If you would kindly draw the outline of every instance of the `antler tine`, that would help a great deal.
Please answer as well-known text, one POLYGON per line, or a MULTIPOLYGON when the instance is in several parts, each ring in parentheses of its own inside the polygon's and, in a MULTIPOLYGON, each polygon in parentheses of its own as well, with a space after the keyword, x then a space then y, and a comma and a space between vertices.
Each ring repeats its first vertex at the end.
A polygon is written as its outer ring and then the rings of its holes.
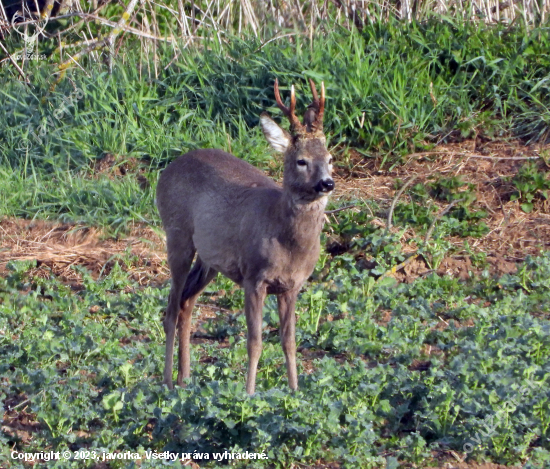
POLYGON ((306 127, 308 132, 322 131, 323 127, 323 120, 325 101, 325 93, 324 82, 321 83, 321 99, 319 99, 315 85, 312 79, 309 79, 311 89, 313 97, 313 101, 308 107, 304 116, 304 124, 306 127))
POLYGON ((296 103, 295 90, 293 84, 291 87, 291 91, 290 108, 286 107, 283 103, 280 95, 278 83, 278 79, 275 79, 274 88, 274 92, 276 103, 283 113, 289 120, 291 125, 291 131, 297 131, 302 130, 302 126, 295 114, 296 103))
POLYGON ((313 100, 314 104, 317 104, 318 100, 319 101, 317 92, 316 87, 314 82, 310 77, 309 80, 311 91, 313 96, 313 100))
POLYGON ((322 129, 323 127, 323 121, 325 102, 325 91, 324 82, 322 82, 321 85, 321 97, 319 101, 319 108, 316 120, 316 125, 318 129, 322 129))
POLYGON ((279 89, 278 80, 276 77, 274 84, 274 93, 276 102, 278 106, 286 117, 290 117, 290 109, 286 107, 283 103, 281 99, 279 89))
POLYGON ((296 104, 295 89, 293 84, 291 87, 290 112, 290 113, 292 117, 295 117, 294 113, 295 111, 296 104))
POLYGON ((309 105, 304 116, 304 124, 308 132, 310 132, 318 130, 322 130, 322 119, 319 121, 318 117, 320 109, 320 103, 318 95, 314 81, 309 77, 309 82, 313 98, 312 102, 309 105))

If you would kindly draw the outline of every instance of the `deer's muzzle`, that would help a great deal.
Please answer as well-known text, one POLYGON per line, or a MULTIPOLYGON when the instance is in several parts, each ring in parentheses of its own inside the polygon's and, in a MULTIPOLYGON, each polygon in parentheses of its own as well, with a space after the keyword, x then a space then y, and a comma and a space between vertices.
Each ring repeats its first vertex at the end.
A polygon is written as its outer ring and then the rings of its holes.
POLYGON ((334 181, 330 178, 326 178, 319 181, 315 187, 315 190, 318 192, 328 193, 332 191, 334 189, 335 185, 334 181))

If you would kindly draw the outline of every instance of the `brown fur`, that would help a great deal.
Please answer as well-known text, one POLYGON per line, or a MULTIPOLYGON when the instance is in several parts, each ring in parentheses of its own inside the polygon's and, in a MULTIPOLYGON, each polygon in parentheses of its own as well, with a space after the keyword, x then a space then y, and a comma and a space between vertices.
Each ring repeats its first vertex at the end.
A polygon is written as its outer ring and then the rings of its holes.
POLYGON ((262 309, 266 294, 278 295, 281 340, 286 359, 290 388, 297 389, 295 330, 295 303, 298 292, 313 270, 319 255, 326 197, 333 187, 330 159, 322 132, 288 134, 266 115, 262 115, 262 125, 267 138, 274 147, 285 150, 284 178, 282 188, 256 168, 232 155, 219 150, 196 150, 183 155, 168 166, 160 177, 157 190, 157 204, 167 236, 168 261, 172 275, 172 284, 164 326, 167 337, 164 383, 171 387, 175 330, 178 325, 180 347, 179 356, 178 385, 191 374, 189 351, 191 315, 196 298, 218 271, 245 288, 245 312, 248 330, 247 343, 249 362, 247 380, 247 393, 254 393, 257 365, 261 353, 262 309), (196 253, 196 263, 190 268, 196 253))

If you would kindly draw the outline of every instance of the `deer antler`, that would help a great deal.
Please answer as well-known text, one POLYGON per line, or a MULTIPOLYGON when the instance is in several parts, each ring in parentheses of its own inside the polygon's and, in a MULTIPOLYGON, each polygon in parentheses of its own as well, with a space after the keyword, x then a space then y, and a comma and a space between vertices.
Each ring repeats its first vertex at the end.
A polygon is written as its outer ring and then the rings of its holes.
POLYGON ((325 91, 324 82, 321 82, 321 96, 319 106, 319 110, 315 124, 317 126, 318 130, 322 130, 323 126, 324 111, 325 105, 325 91))
POLYGON ((286 107, 283 103, 280 96, 278 83, 278 79, 275 79, 274 88, 275 99, 278 106, 286 117, 289 119, 291 126, 291 131, 296 132, 303 131, 303 127, 299 120, 295 114, 296 100, 294 87, 292 84, 291 91, 290 108, 286 107))
POLYGON ((315 85, 311 77, 309 80, 313 97, 313 101, 308 107, 304 116, 304 127, 305 125, 308 132, 322 131, 323 127, 323 120, 325 100, 325 94, 324 81, 321 85, 321 99, 319 99, 315 85))
POLYGON ((314 82, 311 78, 309 79, 310 87, 312 92, 313 98, 313 103, 319 104, 319 101, 317 92, 316 87, 314 82))

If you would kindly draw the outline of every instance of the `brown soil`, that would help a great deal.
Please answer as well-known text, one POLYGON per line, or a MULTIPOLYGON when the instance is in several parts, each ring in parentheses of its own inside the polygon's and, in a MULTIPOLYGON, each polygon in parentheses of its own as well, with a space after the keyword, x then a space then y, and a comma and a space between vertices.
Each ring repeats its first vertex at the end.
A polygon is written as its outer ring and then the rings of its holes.
POLYGON ((23 394, 21 395, 7 397, 4 403, 2 420, 0 422, 2 432, 15 440, 25 444, 29 443, 32 439, 33 434, 42 429, 42 425, 37 420, 35 414, 31 413, 29 409, 31 404, 28 398, 23 394))

